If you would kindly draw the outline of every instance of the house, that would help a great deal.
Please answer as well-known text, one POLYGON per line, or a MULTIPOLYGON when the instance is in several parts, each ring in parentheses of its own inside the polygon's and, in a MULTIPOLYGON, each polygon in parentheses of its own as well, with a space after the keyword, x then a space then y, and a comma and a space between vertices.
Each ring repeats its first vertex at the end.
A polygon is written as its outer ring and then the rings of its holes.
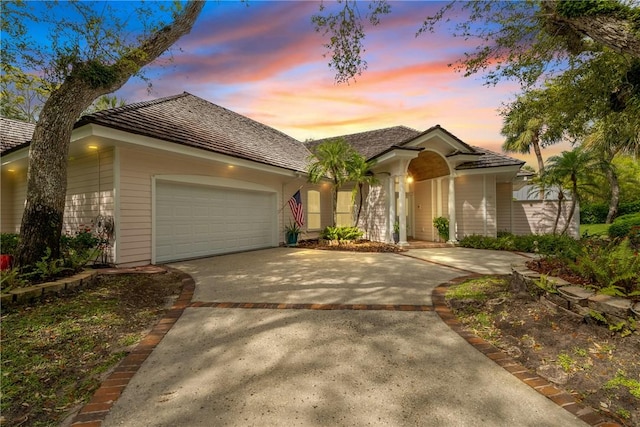
MULTIPOLYGON (((331 222, 332 200, 328 183, 314 184, 307 183, 306 172, 310 151, 306 145, 274 129, 190 94, 183 94, 102 111, 82 117, 75 125, 70 146, 64 232, 72 233, 107 219, 112 226, 109 261, 121 266, 141 265, 277 246, 283 241, 283 229, 292 218, 286 201, 300 189, 306 216, 304 231, 307 237, 314 237, 331 222)), ((514 229, 512 184, 523 162, 465 143, 443 128, 435 126, 422 133, 402 126, 344 136, 363 156, 376 161, 374 171, 380 183, 367 189, 361 225, 371 240, 391 241, 394 222, 400 224, 400 244, 408 244, 408 239, 437 240, 431 219, 442 215, 451 219, 451 241, 468 234, 496 235, 497 231, 514 229)), ((33 125, 2 118, 0 152, 2 156, 1 207, 1 232, 18 232, 25 200, 29 140, 33 131, 33 125)), ((345 188, 338 201, 338 212, 345 223, 351 220, 353 208, 349 189, 345 188)))

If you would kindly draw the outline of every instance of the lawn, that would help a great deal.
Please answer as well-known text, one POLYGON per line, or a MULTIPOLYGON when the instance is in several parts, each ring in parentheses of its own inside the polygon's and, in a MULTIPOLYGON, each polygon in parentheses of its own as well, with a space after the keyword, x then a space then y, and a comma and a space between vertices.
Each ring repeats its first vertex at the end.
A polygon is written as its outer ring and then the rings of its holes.
POLYGON ((167 309, 172 297, 177 295, 181 288, 181 281, 176 274, 101 276, 96 285, 76 293, 41 301, 31 306, 4 307, 0 318, 2 355, 1 376, 2 400, 0 406, 0 425, 56 426, 88 400, 100 384, 105 374, 119 362, 145 335, 167 309))
POLYGON ((607 236, 608 229, 611 224, 580 224, 580 235, 582 236, 586 235, 591 236, 607 236))

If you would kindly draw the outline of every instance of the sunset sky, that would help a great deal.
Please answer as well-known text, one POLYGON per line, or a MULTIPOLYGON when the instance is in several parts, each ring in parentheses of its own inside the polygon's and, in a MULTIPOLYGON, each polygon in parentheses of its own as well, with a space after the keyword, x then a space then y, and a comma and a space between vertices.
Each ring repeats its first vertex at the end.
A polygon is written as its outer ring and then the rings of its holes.
MULTIPOLYGON (((516 84, 507 81, 494 87, 485 87, 481 76, 464 77, 450 65, 476 44, 452 36, 450 27, 443 25, 436 34, 415 35, 423 19, 437 10, 443 3, 426 1, 392 2, 392 14, 383 17, 382 24, 367 31, 365 57, 369 68, 351 84, 336 84, 334 71, 328 67, 323 37, 314 31, 310 18, 320 8, 317 1, 252 1, 248 6, 238 1, 209 2, 191 33, 178 42, 171 61, 164 59, 147 68, 146 75, 151 78, 154 90, 148 95, 146 82, 132 79, 116 94, 130 103, 180 93, 186 91, 282 131, 300 140, 324 138, 403 124, 422 131, 438 123, 466 142, 499 152, 504 138, 500 135, 501 119, 496 110, 503 104, 510 101, 519 90, 516 84)), ((515 156, 534 164, 532 157, 515 156)), ((365 2, 358 6, 365 12, 365 2)))

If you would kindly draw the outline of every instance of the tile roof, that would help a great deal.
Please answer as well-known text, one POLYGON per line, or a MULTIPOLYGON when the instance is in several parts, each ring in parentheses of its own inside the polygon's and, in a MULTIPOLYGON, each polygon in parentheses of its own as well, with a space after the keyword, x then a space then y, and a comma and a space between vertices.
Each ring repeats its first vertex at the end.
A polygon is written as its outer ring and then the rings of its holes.
POLYGON ((436 125, 422 132, 405 126, 399 126, 370 131, 306 142, 311 151, 319 144, 328 140, 342 138, 351 145, 362 155, 369 160, 395 148, 410 148, 405 146, 412 141, 435 130, 441 130, 459 143, 468 151, 464 154, 474 154, 478 156, 478 160, 466 162, 455 168, 459 170, 523 165, 523 161, 479 147, 469 145, 439 125, 436 125))
POLYGON ((381 129, 363 132, 347 135, 305 142, 311 151, 318 145, 329 140, 342 138, 364 157, 370 159, 389 149, 391 147, 412 139, 420 134, 420 131, 403 126, 395 126, 381 129))
POLYGON ((306 171, 307 159, 310 153, 303 143, 277 130, 185 92, 182 94, 97 112, 83 117, 76 123, 76 127, 92 123, 136 134, 142 135, 222 154, 297 171, 306 171))
POLYGON ((0 117, 0 153, 12 151, 28 144, 32 137, 35 126, 33 123, 28 123, 16 120, 0 117))
POLYGON ((462 170, 510 166, 522 166, 526 162, 485 149, 481 147, 471 146, 475 151, 484 155, 479 156, 477 160, 463 163, 457 166, 455 170, 462 170))

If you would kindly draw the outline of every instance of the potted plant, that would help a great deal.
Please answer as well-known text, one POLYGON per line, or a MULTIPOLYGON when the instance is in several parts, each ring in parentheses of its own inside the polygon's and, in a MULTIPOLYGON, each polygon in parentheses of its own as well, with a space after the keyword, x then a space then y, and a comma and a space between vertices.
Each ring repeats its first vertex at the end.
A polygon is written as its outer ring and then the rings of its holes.
POLYGON ((394 224, 393 231, 393 237, 394 243, 398 243, 399 241, 399 222, 397 219, 394 224))
POLYGON ((440 216, 433 219, 433 226, 437 229, 440 239, 446 242, 449 238, 449 220, 445 217, 440 216))
POLYGON ((298 237, 301 231, 300 227, 295 223, 289 223, 285 228, 285 232, 286 242, 287 246, 297 246, 298 237))

